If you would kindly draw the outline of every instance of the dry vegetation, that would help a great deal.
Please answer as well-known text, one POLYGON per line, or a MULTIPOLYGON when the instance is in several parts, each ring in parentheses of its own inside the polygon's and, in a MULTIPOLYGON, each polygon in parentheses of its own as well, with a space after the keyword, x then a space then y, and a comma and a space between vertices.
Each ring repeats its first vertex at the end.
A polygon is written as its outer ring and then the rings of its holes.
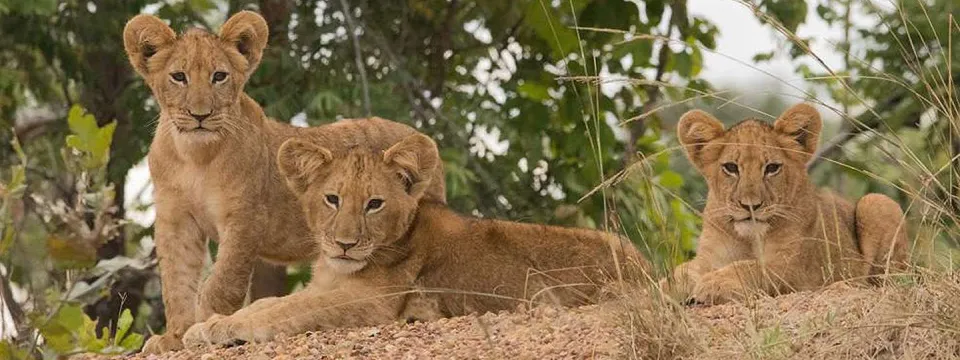
POLYGON ((628 319, 622 326, 624 341, 630 345, 630 358, 674 359, 678 358, 713 359, 780 359, 791 358, 814 359, 955 359, 960 353, 960 274, 924 273, 917 276, 919 283, 905 283, 876 288, 855 288, 842 282, 816 292, 804 292, 757 299, 746 303, 706 307, 682 307, 671 301, 645 295, 631 302, 621 310, 623 319, 628 319))
POLYGON ((564 310, 541 307, 532 309, 438 320, 430 322, 327 331, 282 338, 274 342, 233 347, 193 349, 161 355, 134 355, 130 359, 240 359, 369 358, 560 359, 574 358, 611 359, 904 359, 957 359, 960 354, 960 274, 924 273, 916 276, 920 281, 902 281, 894 286, 857 288, 841 283, 819 291, 788 294, 777 297, 761 297, 746 303, 711 306, 684 306, 663 298, 654 292, 633 293, 603 305, 564 310))

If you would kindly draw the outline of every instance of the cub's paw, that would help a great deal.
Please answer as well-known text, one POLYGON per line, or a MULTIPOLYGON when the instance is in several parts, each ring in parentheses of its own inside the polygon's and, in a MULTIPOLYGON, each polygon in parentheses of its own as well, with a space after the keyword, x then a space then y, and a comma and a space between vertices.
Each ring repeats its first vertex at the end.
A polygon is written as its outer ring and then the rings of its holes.
POLYGON ((163 334, 161 335, 154 335, 147 340, 144 345, 141 352, 147 354, 158 354, 170 351, 180 350, 184 348, 183 342, 177 337, 171 334, 163 334))
POLYGON ((243 344, 249 342, 262 342, 271 340, 278 334, 268 322, 256 322, 245 320, 239 320, 232 316, 214 315, 207 321, 192 325, 184 335, 183 341, 185 345, 193 347, 213 344, 231 346, 243 344))
POLYGON ((674 300, 685 303, 690 301, 694 288, 692 282, 686 279, 668 278, 664 278, 659 281, 658 286, 661 294, 674 300))
POLYGON ((710 305, 714 305, 743 300, 748 291, 741 280, 737 277, 724 276, 719 272, 714 272, 703 275, 693 288, 692 296, 692 300, 698 303, 710 305))

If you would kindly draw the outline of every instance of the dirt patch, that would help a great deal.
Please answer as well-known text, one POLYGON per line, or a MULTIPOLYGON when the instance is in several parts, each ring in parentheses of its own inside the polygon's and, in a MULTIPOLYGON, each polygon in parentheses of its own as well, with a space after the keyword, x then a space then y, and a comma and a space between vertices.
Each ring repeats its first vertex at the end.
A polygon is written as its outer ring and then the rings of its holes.
POLYGON ((337 358, 411 359, 434 358, 481 359, 603 359, 626 358, 662 359, 681 358, 708 359, 837 359, 960 358, 960 329, 954 328, 960 316, 956 295, 960 295, 960 284, 954 280, 918 286, 883 288, 856 288, 840 284, 820 291, 789 294, 773 298, 768 297, 745 303, 711 306, 673 306, 657 302, 648 294, 609 304, 571 309, 540 308, 439 320, 430 322, 327 331, 282 338, 270 343, 250 344, 229 348, 200 348, 165 354, 161 356, 134 354, 128 359, 330 359, 337 358))
POLYGON ((211 348, 191 349, 157 356, 135 354, 128 359, 210 359, 335 359, 351 358, 396 359, 452 358, 467 359, 584 359, 588 358, 612 359, 623 353, 619 346, 610 323, 603 318, 604 310, 596 305, 575 309, 538 308, 527 311, 461 317, 422 323, 388 325, 373 327, 318 332, 283 338, 270 343, 245 345, 229 348, 211 348))

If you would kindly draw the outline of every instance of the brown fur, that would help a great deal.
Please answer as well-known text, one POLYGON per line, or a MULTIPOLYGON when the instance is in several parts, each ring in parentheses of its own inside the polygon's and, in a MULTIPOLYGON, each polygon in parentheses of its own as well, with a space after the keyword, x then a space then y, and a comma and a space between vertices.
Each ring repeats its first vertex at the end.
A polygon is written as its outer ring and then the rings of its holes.
POLYGON ((359 148, 347 154, 298 140, 288 140, 279 152, 281 169, 300 199, 322 256, 315 266, 317 275, 305 290, 283 298, 262 299, 232 315, 194 325, 183 338, 186 343, 227 343, 233 340, 266 341, 279 334, 293 334, 322 329, 387 323, 408 317, 428 318, 513 309, 520 303, 541 302, 568 306, 596 302, 602 284, 621 275, 632 280, 639 276, 646 263, 631 244, 612 234, 599 231, 461 217, 437 202, 418 201, 433 178, 433 170, 439 160, 434 142, 420 134, 411 136, 382 154, 359 148))
POLYGON ((698 302, 717 303, 740 299, 755 291, 772 295, 821 287, 832 282, 883 274, 890 265, 900 266, 906 264, 906 232, 903 214, 898 204, 886 196, 875 194, 866 195, 855 205, 829 192, 816 189, 807 176, 806 165, 816 149, 822 121, 815 108, 806 104, 799 104, 785 111, 772 126, 756 120, 744 121, 727 130, 710 114, 697 110, 685 113, 678 124, 678 136, 692 163, 705 177, 709 190, 703 217, 703 229, 695 259, 676 268, 672 284, 662 283, 681 296, 690 296, 698 302))
MULTIPOLYGON (((243 305, 254 262, 259 258, 279 263, 313 260, 317 250, 298 204, 278 172, 276 154, 282 142, 296 135, 307 136, 313 143, 333 149, 343 149, 360 145, 384 149, 416 131, 408 126, 377 118, 344 121, 316 128, 300 129, 268 119, 260 106, 243 92, 244 84, 259 62, 267 39, 267 24, 257 13, 241 12, 228 19, 217 36, 195 28, 179 37, 157 17, 140 14, 129 21, 124 31, 125 47, 132 65, 150 87, 161 109, 161 113, 148 159, 155 190, 157 217, 155 231, 167 325, 167 334, 152 337, 143 348, 144 352, 160 352, 182 348, 181 335, 193 322, 205 320, 213 313, 231 314, 243 305), (205 239, 219 241, 219 250, 212 274, 199 290, 200 273, 206 250, 205 239), (183 79, 174 78, 176 73, 182 73, 183 79)), ((427 198, 445 203, 442 168, 437 166, 427 198)))

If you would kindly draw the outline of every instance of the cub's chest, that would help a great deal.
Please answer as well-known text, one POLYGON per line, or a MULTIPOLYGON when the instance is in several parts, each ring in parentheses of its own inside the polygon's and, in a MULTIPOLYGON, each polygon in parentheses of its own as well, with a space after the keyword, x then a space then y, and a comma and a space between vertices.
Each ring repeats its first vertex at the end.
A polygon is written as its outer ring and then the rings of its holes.
POLYGON ((166 196, 180 204, 182 209, 189 212, 197 222, 203 232, 211 237, 216 238, 216 230, 215 220, 221 211, 226 199, 225 186, 218 186, 218 175, 210 172, 208 168, 189 164, 178 164, 178 166, 170 169, 161 179, 157 179, 157 196, 162 197, 166 196))

